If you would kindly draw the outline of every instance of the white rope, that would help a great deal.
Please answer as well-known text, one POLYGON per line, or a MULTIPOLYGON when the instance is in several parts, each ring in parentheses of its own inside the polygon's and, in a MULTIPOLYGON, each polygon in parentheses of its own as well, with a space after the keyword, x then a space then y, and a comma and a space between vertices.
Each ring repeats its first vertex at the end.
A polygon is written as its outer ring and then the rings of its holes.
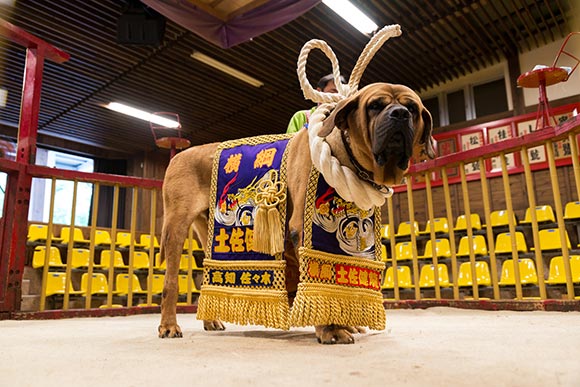
POLYGON ((321 131, 323 122, 339 101, 355 94, 358 90, 358 86, 363 73, 370 61, 381 46, 390 38, 394 36, 400 36, 402 32, 399 25, 389 25, 377 32, 367 44, 359 57, 350 77, 348 85, 343 85, 340 81, 340 70, 336 56, 326 42, 321 40, 310 40, 303 47, 299 56, 297 69, 298 77, 305 98, 321 104, 310 118, 308 129, 310 153, 314 167, 322 174, 328 184, 332 186, 343 199, 354 202, 359 208, 367 210, 375 206, 383 206, 386 197, 393 195, 393 191, 390 187, 386 194, 359 178, 355 172, 340 163, 332 154, 330 148, 325 138, 318 135, 321 131), (334 78, 338 93, 326 93, 315 90, 306 77, 306 64, 309 53, 314 48, 320 49, 331 61, 334 78))

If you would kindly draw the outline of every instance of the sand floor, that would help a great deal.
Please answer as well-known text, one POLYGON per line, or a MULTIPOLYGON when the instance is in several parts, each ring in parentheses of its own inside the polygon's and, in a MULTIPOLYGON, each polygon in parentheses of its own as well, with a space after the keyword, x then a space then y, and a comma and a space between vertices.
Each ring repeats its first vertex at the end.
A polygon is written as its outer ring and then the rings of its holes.
POLYGON ((156 331, 160 315, 149 315, 34 321, 0 321, 0 386, 325 386, 580 386, 580 313, 541 312, 479 311, 444 308, 433 308, 425 310, 387 310, 387 329, 381 332, 373 331, 356 336, 356 343, 352 345, 318 345, 312 328, 296 328, 289 331, 281 331, 252 326, 239 326, 228 324, 225 332, 205 332, 195 315, 178 315, 184 334, 183 339, 157 339, 156 331))

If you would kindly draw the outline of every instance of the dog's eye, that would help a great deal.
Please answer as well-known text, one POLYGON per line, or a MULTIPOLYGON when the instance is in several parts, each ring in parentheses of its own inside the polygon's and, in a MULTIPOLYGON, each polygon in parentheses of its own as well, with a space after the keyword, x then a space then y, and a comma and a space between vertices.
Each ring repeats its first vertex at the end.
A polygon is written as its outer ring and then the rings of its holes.
POLYGON ((370 103, 367 108, 369 110, 375 111, 379 111, 384 109, 385 105, 384 103, 378 100, 370 103))
POLYGON ((411 103, 406 106, 406 107, 409 112, 413 115, 416 115, 418 112, 418 106, 416 104, 412 103, 411 103))

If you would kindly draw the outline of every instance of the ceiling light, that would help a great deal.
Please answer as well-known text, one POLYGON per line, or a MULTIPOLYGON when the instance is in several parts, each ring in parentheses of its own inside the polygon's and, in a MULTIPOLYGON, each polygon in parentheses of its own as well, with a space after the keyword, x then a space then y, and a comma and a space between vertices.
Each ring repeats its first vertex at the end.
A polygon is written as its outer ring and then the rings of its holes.
POLYGON ((180 128, 180 123, 176 121, 154 114, 143 111, 117 102, 112 102, 104 106, 107 108, 114 111, 124 114, 153 123, 169 128, 180 128))
POLYGON ((364 34, 369 35, 378 29, 378 25, 376 24, 367 16, 349 1, 347 0, 323 0, 323 3, 330 8, 354 27, 364 34))
POLYGON ((198 51, 194 51, 191 55, 191 57, 205 64, 225 73, 245 82, 255 87, 262 87, 264 83, 240 71, 233 68, 210 57, 198 51))

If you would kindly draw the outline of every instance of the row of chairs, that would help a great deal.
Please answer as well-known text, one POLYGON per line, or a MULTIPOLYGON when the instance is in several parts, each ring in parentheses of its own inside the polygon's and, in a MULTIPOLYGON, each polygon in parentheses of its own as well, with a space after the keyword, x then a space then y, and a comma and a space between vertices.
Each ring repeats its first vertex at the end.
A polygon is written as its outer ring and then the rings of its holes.
MULTIPOLYGON (((46 296, 59 295, 65 294, 65 290, 68 282, 69 295, 77 295, 88 296, 89 273, 84 273, 81 278, 81 285, 80 290, 75 290, 71 281, 67 281, 66 273, 61 272, 49 272, 47 277, 46 296)), ((109 292, 109 287, 107 277, 102 273, 92 273, 90 295, 107 295, 109 292)), ((129 294, 129 275, 125 273, 121 274, 117 274, 115 278, 115 286, 111 291, 112 295, 125 296, 129 294)), ((188 288, 191 293, 198 294, 199 292, 192 277, 184 274, 180 274, 178 280, 179 294, 188 294, 188 288)), ((151 278, 151 295, 158 295, 162 293, 164 284, 165 276, 162 274, 153 274, 151 278)), ((131 287, 133 295, 144 295, 148 294, 148 290, 142 288, 137 275, 133 274, 131 287)))
MULTIPOLYGON (((525 285, 538 285, 538 277, 534 261, 528 258, 518 259, 520 278, 520 284, 525 285)), ((550 263, 549 274, 546 284, 553 285, 566 284, 564 261, 563 257, 559 256, 553 258, 550 263)), ((480 286, 492 286, 492 281, 489 266, 486 261, 475 261, 476 284, 480 286)), ((510 259, 503 262, 501 272, 501 277, 498 283, 501 286, 515 286, 514 260, 510 259)), ((435 264, 422 265, 420 272, 419 287, 424 288, 431 288, 435 286, 435 264)), ((471 287, 474 283, 470 261, 460 264, 457 282, 459 287, 471 287)), ((398 288, 414 288, 410 266, 397 266, 398 288)), ((572 255, 570 259, 571 276, 574 283, 580 283, 580 255, 572 255)), ((439 286, 444 287, 453 286, 449 278, 448 267, 444 264, 438 264, 437 270, 438 274, 439 286)), ((394 269, 391 265, 386 271, 382 289, 391 289, 395 288, 394 269)))
MULTIPOLYGON (((430 234, 432 228, 436 234, 448 234, 450 228, 447 218, 443 217, 438 217, 427 221, 424 229, 420 230, 417 220, 412 224, 408 221, 399 224, 395 236, 396 238, 407 237, 413 234, 417 236, 426 235, 430 234)), ((540 224, 551 224, 556 222, 556 218, 553 210, 550 205, 540 205, 535 207, 536 221, 540 224)), ((506 228, 509 224, 510 213, 505 210, 497 210, 490 213, 490 222, 492 228, 506 228)), ((564 220, 569 221, 580 221, 580 201, 566 202, 564 214, 564 220)), ((467 230, 467 219, 466 215, 459 215, 456 220, 453 230, 456 232, 463 232, 467 230)), ((528 225, 532 223, 532 209, 527 207, 524 218, 520 223, 512 212, 511 217, 515 225, 528 225)), ((471 226, 473 230, 480 230, 485 226, 481 221, 480 214, 474 213, 470 215, 471 226)), ((388 225, 383 225, 382 237, 388 240, 391 236, 391 231, 388 225)))
MULTIPOLYGON (((80 228, 74 227, 71 234, 71 228, 66 226, 61 229, 59 238, 51 234, 51 240, 55 243, 64 244, 68 244, 71 239, 76 244, 86 245, 90 244, 90 239, 85 238, 83 232, 80 228)), ((30 224, 29 226, 27 239, 30 244, 45 242, 49 234, 48 226, 44 224, 30 224)), ((156 236, 147 234, 141 234, 138 241, 133 241, 134 248, 149 248, 153 242, 153 248, 159 248, 159 243, 156 236)), ((112 239, 108 230, 95 230, 95 246, 110 246, 112 243, 112 239)), ((115 245, 121 247, 129 247, 131 244, 131 233, 120 231, 116 233, 115 245)))
MULTIPOLYGON (((38 268, 42 267, 46 264, 52 268, 63 268, 68 265, 61 259, 60 249, 54 246, 50 247, 48 258, 46 256, 46 246, 37 246, 34 251, 32 261, 32 268, 38 268)), ((127 269, 130 267, 125 262, 121 252, 117 250, 103 250, 99 252, 95 251, 95 254, 100 254, 99 262, 94 262, 93 267, 97 269, 108 269, 111 265, 111 261, 113 267, 119 269, 127 269)), ((90 261, 90 250, 83 248, 73 248, 71 254, 71 267, 76 269, 89 267, 90 261)), ((150 267, 150 258, 148 253, 144 251, 134 251, 132 265, 134 270, 147 269, 150 267)), ((193 270, 201 270, 197 265, 194 257, 190 258, 190 254, 181 254, 180 270, 187 271, 191 262, 191 266, 193 270)), ((166 261, 160 262, 159 253, 156 253, 153 265, 153 269, 162 271, 166 269, 166 261)))
MULTIPOLYGON (((555 228, 539 230, 539 246, 541 251, 546 252, 560 251, 562 247, 560 233, 559 229, 555 228)), ((435 249, 436 256, 440 258, 448 258, 452 257, 449 239, 445 238, 437 238, 434 243, 430 238, 425 244, 424 254, 418 256, 418 259, 429 259, 433 258, 433 246, 435 249)), ((512 250, 512 235, 508 232, 498 234, 495 241, 494 252, 497 255, 504 255, 511 254, 512 250)), ((413 244, 409 241, 395 243, 395 250, 396 260, 407 260, 412 259, 413 253, 413 244)), ((488 255, 488 250, 486 238, 482 235, 473 235, 471 239, 473 249, 475 256, 484 256, 488 255)), ((529 248, 523 232, 517 231, 514 233, 518 253, 527 253, 534 250, 533 246, 529 248)), ((456 257, 469 257, 470 253, 469 247, 470 237, 464 236, 460 239, 458 248, 456 252, 456 257)), ((571 244, 567 232, 565 232, 565 238, 568 249, 571 249, 571 244)), ((383 260, 387 260, 387 248, 383 244, 383 260)))

